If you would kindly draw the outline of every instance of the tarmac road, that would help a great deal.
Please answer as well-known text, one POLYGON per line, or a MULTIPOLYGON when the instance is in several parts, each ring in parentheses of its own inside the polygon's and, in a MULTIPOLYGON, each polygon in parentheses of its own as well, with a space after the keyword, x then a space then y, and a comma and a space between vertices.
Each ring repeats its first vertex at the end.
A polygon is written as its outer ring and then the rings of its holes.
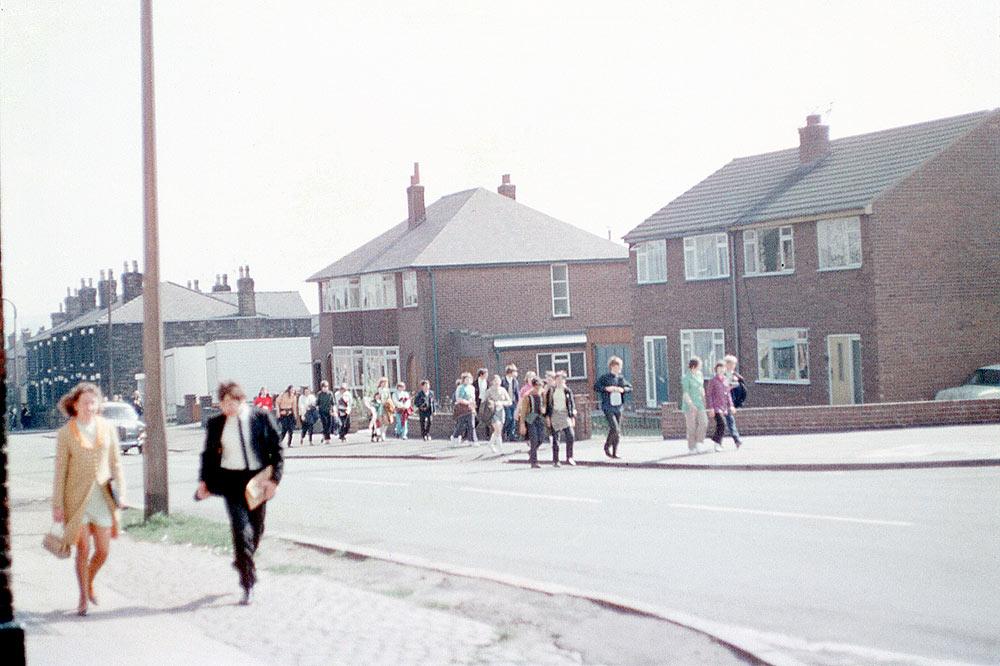
MULTIPOLYGON (((352 460, 318 458, 289 460, 278 497, 268 510, 268 530, 330 539, 613 594, 708 619, 803 660, 867 663, 889 659, 903 663, 932 663, 943 659, 986 664, 1000 662, 1000 468, 979 468, 806 473, 570 468, 533 470, 492 460, 352 460)), ((194 450, 170 454, 171 504, 177 510, 225 520, 221 501, 192 502, 198 460, 194 450)), ((50 483, 51 462, 20 454, 13 472, 50 483)), ((131 455, 126 462, 132 489, 141 487, 141 458, 131 455)))

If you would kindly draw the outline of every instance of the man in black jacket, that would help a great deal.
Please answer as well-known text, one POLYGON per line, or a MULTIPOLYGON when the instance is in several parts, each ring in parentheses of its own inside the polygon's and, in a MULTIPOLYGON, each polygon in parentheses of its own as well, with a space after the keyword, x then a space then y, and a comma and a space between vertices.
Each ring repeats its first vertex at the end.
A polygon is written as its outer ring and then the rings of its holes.
POLYGON ((211 494, 222 496, 226 503, 232 530, 234 557, 234 565, 239 573, 243 596, 240 603, 246 605, 251 604, 253 587, 256 581, 256 570, 253 557, 263 534, 266 504, 274 495, 283 472, 283 453, 276 425, 271 414, 248 405, 244 390, 234 382, 224 382, 219 386, 218 395, 222 413, 207 421, 205 447, 202 453, 198 487, 194 497, 198 500, 205 499, 211 494), (266 467, 271 467, 271 479, 263 482, 263 501, 255 509, 250 508, 245 495, 248 482, 266 467))
POLYGON ((506 368, 504 377, 501 382, 501 386, 507 391, 512 400, 512 404, 505 408, 504 437, 504 441, 517 441, 517 427, 515 413, 520 396, 520 383, 518 379, 518 370, 517 366, 513 364, 509 364, 506 368))

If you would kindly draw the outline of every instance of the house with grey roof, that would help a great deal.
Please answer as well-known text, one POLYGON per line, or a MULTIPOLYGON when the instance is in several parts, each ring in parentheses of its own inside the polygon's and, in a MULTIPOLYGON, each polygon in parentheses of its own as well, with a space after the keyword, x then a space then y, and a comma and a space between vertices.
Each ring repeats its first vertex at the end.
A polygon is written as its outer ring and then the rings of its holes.
MULTIPOLYGON (((26 339, 27 401, 40 424, 57 420, 54 409, 60 397, 80 381, 94 381, 108 395, 130 396, 140 385, 143 374, 142 338, 144 301, 142 274, 134 261, 130 270, 127 263, 121 277, 122 290, 119 294, 112 270, 102 271, 97 288, 83 279, 80 288, 68 293, 58 312, 52 314, 52 326, 26 339)), ((311 334, 311 316, 298 291, 258 292, 247 268, 241 267, 236 292, 228 285, 228 276, 218 276, 211 291, 203 292, 198 284, 184 286, 168 281, 160 283, 160 304, 165 349, 196 346, 219 340, 300 337, 309 338, 311 334)))
POLYGON ((1000 358, 1000 189, 1000 110, 978 112, 834 140, 818 115, 809 116, 799 131, 798 147, 733 160, 660 209, 628 233, 635 344, 641 355, 635 393, 651 407, 679 400, 681 376, 691 355, 702 357, 709 377, 712 365, 726 353, 736 353, 749 388, 747 406, 843 404, 931 399, 938 389, 959 383, 975 368, 1000 358))
POLYGON ((417 165, 407 192, 408 218, 308 278, 317 284, 321 306, 320 331, 314 347, 316 375, 338 385, 345 382, 359 392, 371 388, 380 376, 414 385, 426 377, 441 397, 448 397, 459 372, 485 367, 496 373, 511 361, 522 369, 563 369, 580 388, 592 381, 604 356, 630 349, 629 313, 619 305, 626 278, 627 248, 552 217, 517 201, 515 187, 506 174, 496 192, 477 187, 447 195, 426 207, 417 165))

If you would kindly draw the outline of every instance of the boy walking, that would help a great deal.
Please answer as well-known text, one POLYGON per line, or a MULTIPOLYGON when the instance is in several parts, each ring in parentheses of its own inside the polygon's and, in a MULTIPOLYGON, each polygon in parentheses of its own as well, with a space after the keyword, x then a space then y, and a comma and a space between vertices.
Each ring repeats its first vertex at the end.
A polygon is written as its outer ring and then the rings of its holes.
POLYGON ((706 392, 707 404, 708 409, 713 411, 716 429, 712 439, 715 443, 715 451, 722 451, 722 440, 726 429, 727 423, 731 423, 730 433, 738 449, 742 443, 735 428, 735 421, 731 413, 734 408, 729 383, 725 374, 725 366, 724 362, 717 362, 714 368, 715 374, 710 381, 706 392))
POLYGON ((420 382, 420 390, 413 399, 413 405, 417 411, 419 419, 421 436, 424 441, 431 441, 430 433, 433 416, 436 410, 436 404, 434 392, 430 388, 430 382, 426 379, 420 382))
POLYGON ((505 389, 513 402, 511 405, 505 408, 505 416, 503 437, 504 441, 517 441, 516 433, 517 425, 515 417, 516 405, 519 398, 521 385, 518 379, 518 371, 517 366, 513 364, 508 364, 505 369, 505 375, 501 382, 501 386, 505 389))
POLYGON ((554 467, 559 467, 559 437, 563 437, 566 448, 566 463, 572 466, 576 465, 573 455, 575 416, 575 405, 572 391, 566 384, 566 374, 563 370, 556 373, 553 386, 545 395, 545 414, 547 423, 551 431, 553 462, 554 467))
POLYGON ((316 396, 316 405, 322 426, 323 440, 324 443, 329 443, 331 438, 331 427, 333 420, 334 396, 332 391, 330 391, 329 384, 325 379, 320 383, 320 389, 316 396))
POLYGON ((531 468, 536 469, 540 468, 537 459, 537 451, 545 437, 544 399, 543 394, 544 382, 536 377, 531 381, 532 390, 521 399, 518 408, 519 431, 522 436, 527 435, 530 441, 529 458, 531 468))

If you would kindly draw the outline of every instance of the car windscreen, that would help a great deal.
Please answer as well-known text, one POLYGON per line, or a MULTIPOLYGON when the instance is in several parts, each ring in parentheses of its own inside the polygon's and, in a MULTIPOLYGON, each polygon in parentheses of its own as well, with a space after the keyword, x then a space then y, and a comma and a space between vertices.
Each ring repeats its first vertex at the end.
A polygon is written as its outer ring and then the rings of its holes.
POLYGON ((127 405, 119 404, 111 404, 103 406, 102 415, 107 419, 128 421, 137 419, 137 415, 133 408, 127 405))
POLYGON ((1000 386, 1000 369, 994 369, 980 368, 970 377, 966 384, 973 385, 987 385, 1000 386))

